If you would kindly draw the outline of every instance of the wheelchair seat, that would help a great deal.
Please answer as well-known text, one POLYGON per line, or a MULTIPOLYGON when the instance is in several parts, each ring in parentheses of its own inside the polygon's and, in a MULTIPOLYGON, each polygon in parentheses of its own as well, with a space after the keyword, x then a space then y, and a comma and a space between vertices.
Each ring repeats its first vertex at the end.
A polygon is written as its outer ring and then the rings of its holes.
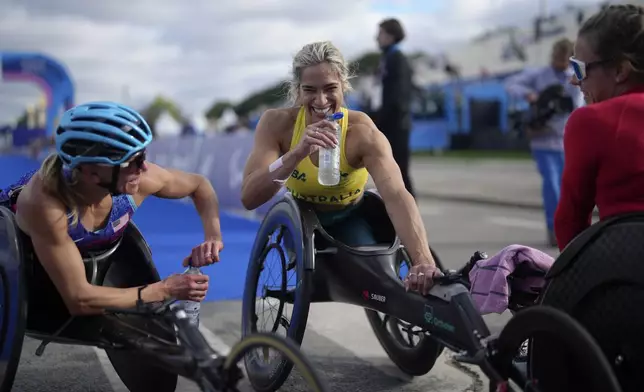
POLYGON ((363 201, 354 213, 359 215, 366 220, 372 230, 377 243, 372 245, 349 246, 336 239, 324 229, 312 207, 288 194, 285 197, 293 199, 300 211, 305 226, 309 226, 313 233, 319 233, 320 237, 315 238, 315 247, 318 252, 323 254, 325 250, 341 248, 345 252, 363 256, 390 254, 398 251, 401 245, 392 223, 387 213, 384 203, 382 199, 375 189, 366 189, 363 197, 363 201))
MULTIPOLYGON (((612 365, 624 391, 641 390, 639 372, 644 366, 644 339, 641 332, 644 328, 644 313, 640 312, 644 305, 644 213, 632 213, 618 216, 596 223, 576 237, 561 253, 546 276, 546 283, 538 300, 539 304, 555 307, 569 314, 582 324, 595 339, 612 365)), ((558 348, 546 339, 536 337, 530 344, 529 369, 533 377, 540 379, 541 385, 551 387, 554 392, 566 387, 566 370, 575 366, 566 363, 566 354, 557 354, 558 348)), ((571 377, 578 377, 582 370, 570 371, 571 377)))

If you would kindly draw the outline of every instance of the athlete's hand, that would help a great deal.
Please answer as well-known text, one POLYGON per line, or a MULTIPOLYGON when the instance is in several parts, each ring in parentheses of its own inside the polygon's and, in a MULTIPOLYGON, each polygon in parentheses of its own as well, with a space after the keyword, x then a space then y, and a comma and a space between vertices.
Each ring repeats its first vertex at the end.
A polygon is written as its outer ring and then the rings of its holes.
POLYGON ((305 131, 298 144, 293 150, 297 157, 303 159, 312 154, 321 148, 333 148, 339 143, 335 135, 335 124, 326 120, 322 120, 308 126, 305 131))
POLYGON ((197 275, 175 274, 170 276, 163 281, 165 290, 168 297, 180 300, 188 300, 200 302, 205 298, 208 288, 208 283, 209 279, 208 275, 197 275))
POLYGON ((224 247, 223 241, 220 239, 208 239, 201 244, 193 248, 190 256, 186 257, 183 261, 183 266, 186 267, 189 265, 200 268, 220 261, 219 254, 224 247))
POLYGON ((441 271, 434 264, 426 263, 419 263, 411 267, 404 282, 406 290, 410 290, 415 291, 423 295, 427 295, 434 284, 433 280, 435 277, 439 277, 443 275, 441 271))

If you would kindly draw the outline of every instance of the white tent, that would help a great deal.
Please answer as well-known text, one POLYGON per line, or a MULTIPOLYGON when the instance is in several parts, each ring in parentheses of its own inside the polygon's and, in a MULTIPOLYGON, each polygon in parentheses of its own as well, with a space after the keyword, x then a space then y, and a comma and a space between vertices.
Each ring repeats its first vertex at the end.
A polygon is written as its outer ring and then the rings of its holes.
POLYGON ((238 120, 238 117, 235 112, 232 108, 227 108, 222 114, 222 115, 217 122, 217 131, 223 131, 228 127, 237 124, 238 120))
POLYGON ((196 133, 198 134, 202 134, 207 132, 209 124, 208 123, 207 119, 203 115, 199 114, 196 114, 191 117, 191 124, 194 128, 196 133))

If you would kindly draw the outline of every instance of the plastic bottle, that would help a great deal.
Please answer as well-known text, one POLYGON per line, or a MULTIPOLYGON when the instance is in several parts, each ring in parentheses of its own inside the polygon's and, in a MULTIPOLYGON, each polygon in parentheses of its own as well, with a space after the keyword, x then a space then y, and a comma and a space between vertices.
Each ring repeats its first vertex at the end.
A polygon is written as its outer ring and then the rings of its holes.
MULTIPOLYGON (((200 302, 193 301, 187 300, 178 301, 177 306, 184 310, 192 324, 197 327, 199 326, 200 302)), ((190 275, 203 275, 199 268, 191 266, 185 270, 183 274, 190 275)))
POLYGON ((342 111, 331 115, 327 116, 327 120, 335 123, 336 137, 338 141, 338 145, 334 148, 324 149, 319 149, 319 158, 318 181, 322 186, 334 186, 339 184, 341 176, 340 175, 340 155, 342 146, 340 146, 339 142, 341 138, 341 127, 338 121, 344 117, 342 111))

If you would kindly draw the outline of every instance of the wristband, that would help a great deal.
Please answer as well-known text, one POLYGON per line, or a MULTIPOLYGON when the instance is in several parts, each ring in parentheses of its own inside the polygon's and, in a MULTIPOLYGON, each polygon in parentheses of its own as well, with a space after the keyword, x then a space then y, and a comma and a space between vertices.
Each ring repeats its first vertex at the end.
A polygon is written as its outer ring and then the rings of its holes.
POLYGON ((141 297, 141 291, 149 286, 147 284, 138 288, 138 298, 136 302, 136 306, 138 307, 143 305, 144 303, 144 302, 141 297))
POLYGON ((279 157, 278 159, 269 165, 269 173, 271 173, 277 170, 283 166, 283 162, 282 157, 279 157))
MULTIPOLYGON (((269 173, 275 172, 275 171, 279 169, 283 166, 283 162, 282 157, 279 157, 278 159, 269 165, 269 173)), ((284 179, 273 179, 272 181, 275 183, 282 185, 287 181, 289 176, 290 176, 290 172, 284 179)))

